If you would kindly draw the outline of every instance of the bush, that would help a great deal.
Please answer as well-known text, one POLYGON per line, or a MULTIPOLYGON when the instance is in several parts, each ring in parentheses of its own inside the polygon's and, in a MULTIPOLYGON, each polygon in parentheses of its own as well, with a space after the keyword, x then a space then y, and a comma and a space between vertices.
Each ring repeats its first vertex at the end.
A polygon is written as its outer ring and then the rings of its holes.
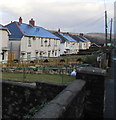
POLYGON ((91 64, 92 66, 96 66, 97 64, 97 56, 96 55, 93 55, 89 56, 85 56, 82 60, 84 64, 91 64))

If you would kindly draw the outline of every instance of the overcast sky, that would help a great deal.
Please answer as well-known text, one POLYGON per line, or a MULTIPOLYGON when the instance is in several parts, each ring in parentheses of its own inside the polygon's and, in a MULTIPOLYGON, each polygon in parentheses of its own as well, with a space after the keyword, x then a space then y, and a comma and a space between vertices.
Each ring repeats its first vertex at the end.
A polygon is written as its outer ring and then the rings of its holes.
POLYGON ((21 16, 23 20, 24 23, 28 23, 28 21, 32 18, 36 21, 36 25, 43 27, 47 29, 54 30, 58 30, 58 28, 60 28, 62 32, 63 31, 73 32, 78 33, 82 32, 86 33, 95 32, 104 32, 104 11, 107 10, 108 12, 108 25, 110 28, 110 19, 113 18, 114 10, 114 1, 116 0, 0 0, 0 24, 6 25, 12 21, 18 21, 19 17, 21 16))

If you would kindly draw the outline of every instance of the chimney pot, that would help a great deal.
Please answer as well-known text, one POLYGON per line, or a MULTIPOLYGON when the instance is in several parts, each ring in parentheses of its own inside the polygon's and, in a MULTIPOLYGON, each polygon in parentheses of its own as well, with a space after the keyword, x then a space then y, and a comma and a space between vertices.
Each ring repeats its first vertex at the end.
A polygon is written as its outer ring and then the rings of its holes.
POLYGON ((59 27, 58 32, 60 32, 60 28, 59 27))
POLYGON ((32 17, 30 21, 29 19, 29 24, 33 26, 34 28, 35 24, 35 22, 32 17))
POLYGON ((80 33, 80 36, 84 36, 84 34, 82 33, 80 33))
POLYGON ((19 21, 22 25, 22 18, 20 16, 19 21))

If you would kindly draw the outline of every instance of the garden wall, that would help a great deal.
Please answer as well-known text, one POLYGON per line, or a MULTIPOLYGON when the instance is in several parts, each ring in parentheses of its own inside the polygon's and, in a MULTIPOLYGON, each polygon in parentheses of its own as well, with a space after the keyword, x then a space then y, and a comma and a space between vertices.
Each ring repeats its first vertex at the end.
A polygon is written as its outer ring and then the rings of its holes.
POLYGON ((3 92, 3 101, 2 99, 3 105, 3 118, 9 118, 22 119, 23 117, 24 116, 28 114, 30 109, 37 106, 37 105, 41 105, 42 102, 45 101, 48 103, 44 108, 37 112, 33 115, 33 118, 73 118, 80 119, 80 118, 85 120, 89 118, 90 119, 94 119, 98 118, 99 119, 103 118, 104 100, 104 83, 106 71, 101 69, 90 67, 83 68, 85 67, 83 67, 78 69, 78 73, 76 77, 77 79, 71 84, 67 86, 68 85, 62 85, 50 83, 46 83, 41 81, 36 82, 36 84, 19 83, 15 82, 5 81, 2 82, 3 89, 2 94, 3 92))
POLYGON ((38 117, 38 119, 42 118, 43 119, 47 118, 51 119, 52 118, 56 119, 61 118, 74 118, 79 119, 84 117, 84 106, 86 94, 85 89, 85 81, 81 80, 77 80, 75 81, 64 89, 59 95, 58 95, 47 105, 33 116, 33 119, 37 119, 38 117))
POLYGON ((19 120, 23 118, 23 116, 27 115, 30 109, 38 105, 42 105, 41 104, 43 101, 48 102, 51 100, 66 87, 66 85, 62 85, 49 83, 45 83, 41 81, 42 82, 37 82, 37 87, 35 83, 32 84, 28 83, 22 83, 7 81, 2 81, 2 118, 10 118, 19 120))
POLYGON ((33 117, 34 119, 39 118, 56 118, 54 119, 64 118, 68 119, 68 118, 80 120, 95 119, 100 120, 98 119, 103 119, 104 101, 104 83, 106 72, 107 71, 98 68, 88 67, 83 67, 79 69, 78 68, 78 73, 76 77, 77 79, 77 80, 66 88, 56 97, 46 106, 35 114, 33 117), (79 79, 83 79, 84 80, 79 80, 79 79))
POLYGON ((82 79, 86 81, 86 90, 87 94, 86 98, 86 102, 84 111, 85 119, 95 119, 100 120, 98 119, 103 119, 104 109, 104 98, 105 84, 106 74, 106 70, 100 69, 101 68, 89 67, 83 67, 79 69, 78 68, 78 73, 76 77, 78 79, 82 79))

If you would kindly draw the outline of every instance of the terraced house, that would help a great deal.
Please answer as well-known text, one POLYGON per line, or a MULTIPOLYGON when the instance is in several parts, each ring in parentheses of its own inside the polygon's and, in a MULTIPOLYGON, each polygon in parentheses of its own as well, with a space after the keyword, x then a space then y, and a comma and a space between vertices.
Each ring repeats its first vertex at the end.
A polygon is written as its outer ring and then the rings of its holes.
POLYGON ((8 29, 1 25, 0 26, 0 44, 1 42, 0 47, 0 62, 6 63, 8 59, 8 49, 9 51, 8 46, 9 37, 10 33, 8 29))
POLYGON ((77 35, 71 35, 70 33, 70 36, 78 42, 79 42, 79 50, 85 50, 89 49, 89 48, 91 45, 90 39, 89 41, 86 37, 85 38, 83 34, 77 35))
POLYGON ((56 57, 60 56, 60 39, 56 36, 49 32, 45 29, 41 27, 37 26, 35 26, 35 21, 33 19, 29 20, 29 22, 30 23, 26 24, 22 22, 22 18, 20 17, 18 22, 14 21, 7 25, 6 26, 9 30, 11 33, 10 37, 9 42, 10 51, 16 55, 16 59, 22 58, 23 59, 33 59, 37 58, 41 56, 46 57, 56 57))
POLYGON ((60 49, 60 53, 61 55, 68 54, 77 54, 79 51, 79 42, 76 41, 76 40, 69 36, 69 34, 64 33, 66 34, 59 32, 61 31, 53 33, 61 39, 60 49))

